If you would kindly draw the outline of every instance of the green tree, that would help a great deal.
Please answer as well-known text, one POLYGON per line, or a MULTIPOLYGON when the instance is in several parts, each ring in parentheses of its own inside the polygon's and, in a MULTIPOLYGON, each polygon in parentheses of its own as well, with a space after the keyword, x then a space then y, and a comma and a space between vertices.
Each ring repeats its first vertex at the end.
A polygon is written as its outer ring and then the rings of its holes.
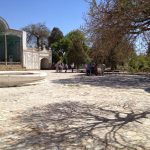
POLYGON ((134 55, 134 57, 132 57, 132 58, 129 62, 129 71, 134 72, 139 72, 150 71, 150 62, 147 56, 143 55, 138 55, 140 56, 134 55))
POLYGON ((65 61, 67 61, 66 58, 66 54, 69 48, 70 42, 70 40, 64 37, 65 38, 60 39, 59 41, 52 44, 51 43, 51 48, 53 52, 53 56, 52 59, 53 63, 57 63, 59 60, 67 62, 65 61))
POLYGON ((50 48, 52 44, 56 42, 58 42, 64 37, 62 32, 59 28, 55 27, 52 29, 52 31, 49 37, 48 38, 49 46, 50 48))
POLYGON ((55 63, 56 63, 63 58, 63 52, 61 46, 61 42, 64 37, 62 32, 59 28, 55 27, 52 29, 52 31, 49 37, 48 38, 48 44, 52 51, 52 62, 55 63))
POLYGON ((79 30, 75 30, 73 31, 72 31, 66 35, 66 37, 70 42, 69 41, 68 51, 66 53, 66 57, 69 64, 74 63, 77 67, 78 69, 79 65, 80 65, 86 62, 86 60, 87 62, 89 58, 87 52, 88 54, 88 48, 85 43, 86 43, 86 40, 84 34, 79 30))

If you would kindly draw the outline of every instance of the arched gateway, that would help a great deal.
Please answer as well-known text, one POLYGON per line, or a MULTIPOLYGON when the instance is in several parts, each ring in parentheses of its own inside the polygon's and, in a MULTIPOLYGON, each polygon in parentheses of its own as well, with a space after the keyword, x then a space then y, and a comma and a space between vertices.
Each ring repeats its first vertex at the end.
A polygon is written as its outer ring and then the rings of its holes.
POLYGON ((30 69, 48 69, 50 66, 52 62, 52 57, 51 50, 48 50, 44 49, 44 50, 33 48, 32 49, 27 47, 26 40, 26 33, 27 32, 18 30, 10 29, 8 24, 1 16, 0 19, 0 70, 2 70, 4 68, 9 68, 11 67, 6 67, 11 65, 12 69, 15 65, 19 65, 23 68, 30 69), (41 65, 41 58, 45 58, 49 61, 43 60, 42 63, 42 68, 41 65))
POLYGON ((43 58, 41 59, 40 68, 42 70, 49 69, 50 65, 49 67, 49 62, 48 58, 43 58))

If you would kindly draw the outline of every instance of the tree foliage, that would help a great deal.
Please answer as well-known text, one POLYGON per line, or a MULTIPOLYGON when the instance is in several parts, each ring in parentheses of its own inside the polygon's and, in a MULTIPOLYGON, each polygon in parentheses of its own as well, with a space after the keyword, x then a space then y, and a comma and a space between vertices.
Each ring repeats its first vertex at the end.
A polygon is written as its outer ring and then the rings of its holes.
POLYGON ((50 48, 52 44, 56 42, 58 42, 64 37, 62 32, 59 28, 55 27, 52 29, 52 31, 49 37, 48 38, 49 46, 50 48))
POLYGON ((116 28, 124 33, 137 34, 142 33, 145 31, 146 31, 150 30, 150 1, 148 0, 102 0, 100 1, 92 0, 87 1, 90 3, 90 9, 89 13, 91 25, 93 22, 93 25, 92 25, 95 30, 98 29, 103 28, 107 29, 111 28, 115 29, 116 28))
POLYGON ((143 33, 150 30, 150 1, 148 0, 102 0, 98 1, 94 0, 86 0, 89 2, 90 6, 87 18, 86 19, 86 23, 85 30, 92 44, 94 59, 95 59, 103 63, 109 62, 109 65, 110 63, 112 69, 116 69, 118 63, 119 65, 120 61, 120 57, 125 58, 124 60, 129 57, 127 54, 130 55, 134 50, 133 51, 134 48, 133 43, 134 45, 135 35, 137 35, 143 33))
MULTIPOLYGON (((64 62, 65 63, 72 64, 70 63, 75 63, 76 66, 80 66, 79 65, 86 62, 88 58, 87 51, 88 53, 88 48, 85 43, 86 43, 86 40, 83 34, 80 30, 75 30, 70 32, 66 35, 66 36, 62 38, 62 36, 58 36, 52 41, 56 41, 55 42, 51 44, 51 48, 53 52, 53 62, 56 63, 60 60, 64 62)), ((56 34, 59 35, 61 34, 56 34)), ((56 37, 55 35, 54 37, 56 37)))
POLYGON ((145 55, 138 55, 140 56, 134 55, 135 56, 131 58, 129 62, 129 71, 134 72, 145 72, 150 71, 150 59, 145 55))
POLYGON ((67 38, 63 38, 59 40, 59 41, 52 44, 51 43, 51 48, 53 52, 53 56, 52 59, 53 57, 53 62, 56 63, 60 60, 64 61, 66 52, 67 52, 69 48, 70 42, 67 38))
POLYGON ((88 48, 85 43, 86 43, 86 40, 83 34, 80 30, 75 30, 73 31, 72 31, 69 33, 68 34, 66 37, 70 42, 67 53, 66 52, 66 56, 68 61, 68 63, 72 64, 70 63, 75 63, 76 66, 79 67, 79 65, 84 63, 89 59, 87 54, 88 50, 88 48))
POLYGON ((67 47, 67 42, 64 37, 62 31, 58 28, 54 27, 49 37, 48 36, 49 47, 51 48, 52 52, 52 59, 53 63, 56 63, 60 60, 64 61, 63 60, 64 55, 66 48, 64 47, 67 47))
POLYGON ((45 24, 41 23, 36 23, 38 24, 32 24, 27 26, 22 29, 27 32, 27 42, 29 46, 36 46, 37 48, 41 47, 42 49, 45 44, 46 46, 48 42, 47 39, 50 33, 49 29, 47 28, 45 24))

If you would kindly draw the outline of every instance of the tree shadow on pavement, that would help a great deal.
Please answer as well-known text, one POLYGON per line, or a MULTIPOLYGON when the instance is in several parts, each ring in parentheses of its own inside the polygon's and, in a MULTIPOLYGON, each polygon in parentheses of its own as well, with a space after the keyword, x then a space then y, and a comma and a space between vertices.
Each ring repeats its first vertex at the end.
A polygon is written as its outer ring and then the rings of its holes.
POLYGON ((150 77, 146 76, 138 75, 114 75, 96 76, 86 76, 82 74, 83 75, 74 75, 74 78, 65 79, 53 80, 52 82, 54 83, 67 85, 72 84, 79 84, 95 86, 101 86, 115 88, 132 88, 141 89, 145 89, 150 87, 150 77))
POLYGON ((19 130, 18 126, 17 129, 5 134, 5 135, 9 134, 8 144, 3 148, 6 150, 29 150, 27 149, 33 150, 37 149, 38 150, 117 150, 121 149, 134 150, 149 150, 145 147, 146 143, 137 139, 131 134, 126 133, 139 131, 138 126, 142 127, 143 118, 145 121, 150 114, 150 111, 138 112, 132 112, 124 113, 117 111, 103 108, 93 105, 88 105, 83 103, 77 102, 65 102, 63 103, 57 103, 48 105, 43 107, 39 107, 31 109, 23 113, 16 118, 14 118, 14 123, 18 123, 21 128, 19 130), (11 139, 9 138, 11 133, 11 139))
POLYGON ((149 93, 150 93, 150 88, 146 88, 145 91, 149 93))

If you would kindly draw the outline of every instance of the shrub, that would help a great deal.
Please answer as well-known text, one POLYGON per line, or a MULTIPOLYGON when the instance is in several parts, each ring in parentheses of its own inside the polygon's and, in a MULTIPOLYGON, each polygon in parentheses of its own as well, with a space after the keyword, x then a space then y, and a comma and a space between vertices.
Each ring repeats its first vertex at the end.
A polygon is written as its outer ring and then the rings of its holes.
POLYGON ((129 61, 128 68, 130 72, 146 72, 150 71, 150 58, 144 55, 138 55, 140 56, 135 56, 129 61))

